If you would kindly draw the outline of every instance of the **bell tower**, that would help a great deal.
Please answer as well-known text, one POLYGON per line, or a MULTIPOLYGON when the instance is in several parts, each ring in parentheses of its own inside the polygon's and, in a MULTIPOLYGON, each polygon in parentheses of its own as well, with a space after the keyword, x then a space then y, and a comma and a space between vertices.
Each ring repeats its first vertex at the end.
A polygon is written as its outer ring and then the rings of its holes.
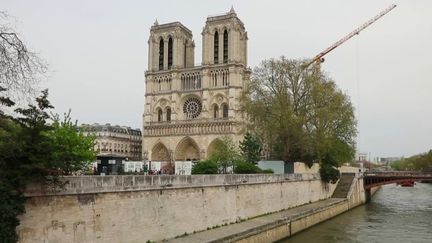
POLYGON ((248 37, 243 22, 238 18, 236 13, 232 7, 229 12, 224 15, 214 16, 209 16, 207 19, 206 24, 202 31, 203 45, 202 60, 204 65, 218 64, 239 63, 247 67, 247 43, 248 37))
POLYGON ((192 32, 186 27, 179 22, 174 22, 160 25, 156 20, 150 30, 150 36, 148 42, 149 47, 148 64, 148 71, 158 71, 191 67, 194 65, 194 49, 195 45, 193 41, 192 32))

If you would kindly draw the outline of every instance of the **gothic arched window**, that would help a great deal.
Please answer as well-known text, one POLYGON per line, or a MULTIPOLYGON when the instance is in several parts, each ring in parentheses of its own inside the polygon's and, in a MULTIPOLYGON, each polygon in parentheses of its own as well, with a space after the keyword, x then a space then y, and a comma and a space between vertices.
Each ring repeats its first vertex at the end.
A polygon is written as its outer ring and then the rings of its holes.
POLYGON ((216 120, 219 116, 219 109, 218 105, 215 105, 214 108, 213 112, 214 110, 214 117, 216 120))
POLYGON ((163 70, 164 53, 164 43, 163 39, 160 39, 159 48, 159 70, 163 70))
POLYGON ((226 29, 224 32, 223 39, 224 43, 223 41, 223 62, 226 63, 228 62, 228 32, 226 29))
POLYGON ((162 122, 163 118, 162 114, 162 110, 160 109, 158 109, 158 122, 162 122))
POLYGON ((219 36, 217 30, 214 35, 214 63, 217 64, 218 62, 219 57, 218 53, 219 55, 218 49, 219 51, 219 36))
POLYGON ((168 69, 171 69, 173 62, 173 42, 171 36, 168 41, 168 69))
POLYGON ((171 121, 171 110, 169 106, 166 111, 166 121, 171 121))
POLYGON ((225 104, 222 106, 223 112, 223 118, 228 118, 228 106, 229 105, 225 104))

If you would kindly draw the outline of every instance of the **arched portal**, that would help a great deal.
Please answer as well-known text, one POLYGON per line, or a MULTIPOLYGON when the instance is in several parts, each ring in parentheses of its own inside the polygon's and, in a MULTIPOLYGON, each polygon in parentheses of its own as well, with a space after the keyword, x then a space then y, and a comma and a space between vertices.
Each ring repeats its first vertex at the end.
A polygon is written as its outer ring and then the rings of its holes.
POLYGON ((175 160, 180 161, 195 160, 199 160, 200 158, 199 146, 197 144, 193 139, 189 137, 185 137, 179 142, 175 151, 175 160))
POLYGON ((213 140, 209 145, 207 149, 207 158, 208 158, 213 154, 216 149, 222 142, 223 141, 218 138, 217 138, 213 140))
POLYGON ((166 146, 159 142, 153 147, 151 155, 151 160, 154 161, 171 161, 170 154, 166 146))

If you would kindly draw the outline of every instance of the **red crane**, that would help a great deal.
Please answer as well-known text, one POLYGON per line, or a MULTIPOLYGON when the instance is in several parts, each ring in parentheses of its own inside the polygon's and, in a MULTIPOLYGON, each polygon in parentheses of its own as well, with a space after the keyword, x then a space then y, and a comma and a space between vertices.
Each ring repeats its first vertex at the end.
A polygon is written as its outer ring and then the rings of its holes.
POLYGON ((371 19, 338 41, 317 55, 310 61, 305 64, 305 68, 309 67, 311 64, 315 63, 315 62, 319 64, 323 62, 324 60, 324 56, 331 51, 348 40, 354 36, 359 34, 360 32, 372 24, 392 10, 397 6, 393 4, 387 8, 371 19))

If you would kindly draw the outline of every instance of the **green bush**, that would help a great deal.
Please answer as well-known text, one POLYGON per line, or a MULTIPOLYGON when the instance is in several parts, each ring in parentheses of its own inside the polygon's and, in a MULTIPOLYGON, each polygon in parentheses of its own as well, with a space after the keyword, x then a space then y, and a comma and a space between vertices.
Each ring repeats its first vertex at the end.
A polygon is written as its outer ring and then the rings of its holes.
POLYGON ((248 174, 261 173, 262 171, 260 168, 253 164, 248 162, 242 161, 238 161, 235 163, 234 172, 234 173, 239 174, 248 174))
POLYGON ((271 169, 265 169, 260 171, 262 172, 260 173, 268 174, 272 174, 275 172, 271 169))
POLYGON ((216 162, 212 160, 205 160, 203 161, 202 161, 192 167, 192 174, 217 174, 218 172, 218 166, 216 162))
POLYGON ((0 242, 18 242, 18 236, 15 231, 15 229, 19 224, 18 215, 19 215, 25 212, 24 204, 25 200, 24 196, 19 192, 1 182, 0 183, 0 196, 1 200, 0 205, 0 242))
POLYGON ((320 172, 321 180, 327 183, 332 183, 332 184, 336 183, 339 179, 340 177, 340 173, 338 169, 333 166, 327 164, 321 163, 320 166, 321 166, 319 172, 320 172))

